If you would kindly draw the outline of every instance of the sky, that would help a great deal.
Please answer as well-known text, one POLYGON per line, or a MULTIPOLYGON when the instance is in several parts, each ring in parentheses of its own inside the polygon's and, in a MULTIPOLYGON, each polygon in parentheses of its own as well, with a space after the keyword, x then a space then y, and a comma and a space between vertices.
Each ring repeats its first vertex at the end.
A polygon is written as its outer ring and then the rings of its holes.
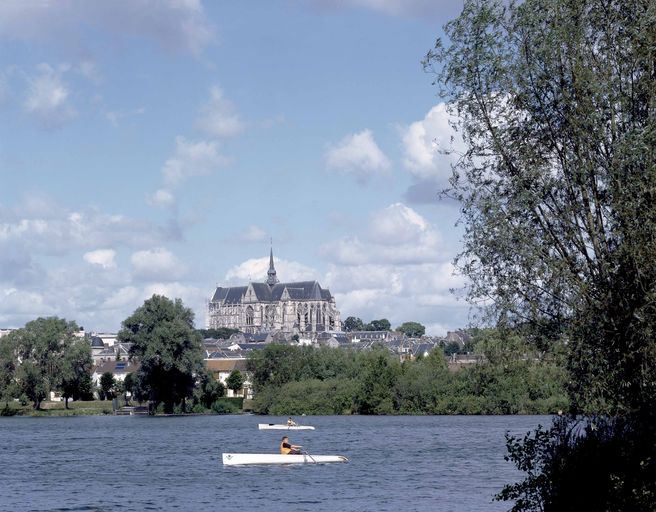
POLYGON ((76 321, 88 331, 116 332, 122 321, 154 293, 180 299, 195 312, 197 327, 206 325, 205 305, 215 287, 265 281, 271 240, 280 281, 315 280, 332 292, 343 319, 354 315, 366 321, 387 317, 394 327, 405 321, 419 321, 435 336, 468 325, 469 308, 452 290, 466 284, 452 267, 462 234, 457 203, 437 199, 449 177, 454 156, 443 151, 458 150, 461 144, 449 126, 449 117, 421 61, 462 5, 459 0, 264 0, 247 2, 186 0, 2 0, 0 9, 0 328, 19 327, 40 316, 57 316, 76 321))

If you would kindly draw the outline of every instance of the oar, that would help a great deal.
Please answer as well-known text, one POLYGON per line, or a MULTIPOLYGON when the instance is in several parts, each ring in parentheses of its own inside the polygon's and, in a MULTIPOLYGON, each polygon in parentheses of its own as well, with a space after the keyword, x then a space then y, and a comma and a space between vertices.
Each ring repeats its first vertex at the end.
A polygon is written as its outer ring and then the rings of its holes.
POLYGON ((316 464, 316 460, 306 451, 308 450, 303 450, 303 454, 307 455, 312 461, 312 462, 316 464))

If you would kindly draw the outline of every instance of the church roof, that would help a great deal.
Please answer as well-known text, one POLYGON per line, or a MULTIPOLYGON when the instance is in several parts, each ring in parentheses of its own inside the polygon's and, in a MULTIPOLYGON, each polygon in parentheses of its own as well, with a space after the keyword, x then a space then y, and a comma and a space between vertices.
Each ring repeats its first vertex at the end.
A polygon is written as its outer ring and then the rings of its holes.
POLYGON ((238 287, 217 287, 213 297, 212 298, 212 302, 222 302, 228 304, 235 304, 240 303, 242 298, 247 290, 247 286, 242 286, 238 287))
MULTIPOLYGON (((285 289, 291 300, 321 300, 330 301, 333 297, 328 289, 322 289, 317 281, 300 281, 302 282, 280 283, 270 286, 265 283, 252 283, 248 286, 252 287, 256 297, 259 302, 276 302, 281 300, 285 289)), ((226 304, 240 304, 248 288, 247 286, 242 286, 238 287, 217 287, 211 302, 220 302, 226 304)))
POLYGON ((217 287, 213 296, 210 302, 218 302, 224 304, 241 304, 244 297, 251 286, 258 302, 276 302, 281 301, 286 290, 285 299, 296 300, 317 300, 332 301, 332 296, 329 290, 321 288, 317 281, 305 281, 286 283, 280 283, 277 278, 276 271, 274 265, 273 253, 271 248, 270 257, 269 268, 266 282, 255 282, 251 283, 247 286, 231 287, 217 287))

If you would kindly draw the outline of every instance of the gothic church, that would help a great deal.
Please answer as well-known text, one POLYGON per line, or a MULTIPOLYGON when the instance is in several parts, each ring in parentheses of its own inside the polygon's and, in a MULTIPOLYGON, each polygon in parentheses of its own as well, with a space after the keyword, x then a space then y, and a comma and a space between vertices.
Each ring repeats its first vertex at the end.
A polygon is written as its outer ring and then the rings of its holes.
POLYGON ((341 331, 340 314, 336 307, 335 300, 328 289, 323 289, 317 281, 307 281, 288 283, 280 283, 277 277, 271 249, 269 266, 266 283, 250 283, 246 286, 232 287, 217 287, 208 305, 207 327, 212 328, 224 327, 238 329, 245 333, 277 331, 300 333, 299 332, 341 331))

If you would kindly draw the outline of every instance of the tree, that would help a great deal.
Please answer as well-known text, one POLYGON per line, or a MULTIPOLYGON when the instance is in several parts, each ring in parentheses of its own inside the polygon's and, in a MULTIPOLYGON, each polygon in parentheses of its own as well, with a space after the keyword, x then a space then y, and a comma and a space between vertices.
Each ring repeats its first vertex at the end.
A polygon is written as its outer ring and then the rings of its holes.
POLYGON ((381 347, 365 352, 362 356, 362 374, 359 380, 359 388, 356 395, 356 406, 358 414, 391 414, 394 410, 393 391, 397 380, 401 373, 401 368, 398 359, 390 354, 386 348, 381 347))
POLYGON ((202 404, 206 409, 210 409, 217 400, 225 395, 225 389, 224 385, 213 377, 212 373, 204 369, 199 373, 198 382, 194 397, 196 403, 202 404))
POLYGON ((239 370, 235 369, 230 374, 226 380, 226 387, 231 390, 235 393, 239 390, 241 390, 245 381, 244 377, 239 370))
POLYGON ((123 388, 126 395, 126 403, 128 402, 127 395, 128 391, 131 394, 130 398, 137 401, 140 405, 147 397, 147 394, 143 388, 140 376, 134 372, 129 372, 126 376, 123 382, 123 388))
POLYGON ((342 325, 345 332, 360 331, 364 329, 364 325, 362 320, 358 317, 348 316, 342 325))
POLYGON ((115 397, 116 385, 116 380, 111 372, 107 371, 102 374, 99 380, 99 384, 103 399, 112 399, 115 397))
POLYGON ((447 344, 444 349, 444 353, 446 356, 450 356, 454 354, 458 354, 461 350, 460 346, 457 342, 453 341, 447 344))
POLYGON ((37 319, 27 323, 23 328, 12 331, 8 336, 6 341, 14 347, 16 360, 15 380, 18 392, 26 395, 33 402, 34 409, 39 409, 42 401, 48 396, 49 392, 61 388, 67 351, 80 340, 76 336, 78 329, 77 324, 55 317, 37 319))
POLYGON ((180 299, 171 300, 164 296, 154 295, 124 321, 118 335, 119 342, 132 343, 130 350, 130 360, 137 359, 141 362, 139 377, 144 389, 148 394, 153 410, 162 402, 166 413, 173 412, 173 407, 180 404, 184 411, 186 399, 192 396, 195 382, 195 375, 202 369, 203 353, 200 335, 194 328, 194 315, 191 309, 185 307, 180 299))
POLYGON ((15 377, 17 361, 14 344, 11 339, 7 337, 0 344, 0 400, 5 400, 5 407, 7 408, 10 400, 15 393, 15 377))
POLYGON ((368 324, 364 328, 364 330, 373 331, 387 331, 391 330, 391 325, 388 319, 384 319, 377 320, 373 320, 368 324))
POLYGON ((515 510, 575 510, 582 502, 588 510, 653 510, 656 499, 656 436, 653 428, 656 402, 656 231, 656 86, 653 49, 656 4, 649 0, 530 0, 508 4, 494 0, 467 0, 461 15, 445 27, 448 46, 439 41, 424 61, 427 68, 437 70, 437 85, 466 148, 455 165, 447 194, 460 201, 465 228, 464 248, 457 260, 458 269, 470 279, 468 294, 471 302, 488 301, 487 315, 501 327, 530 325, 535 342, 568 345, 570 416, 555 423, 551 431, 511 446, 511 456, 522 469, 533 468, 528 481, 507 488, 503 497, 516 500, 515 510), (623 461, 603 474, 597 458, 623 461), (592 475, 570 487, 564 483, 570 474, 592 475))
POLYGON ((87 338, 79 337, 71 343, 64 353, 61 368, 61 380, 60 385, 65 404, 67 410, 69 397, 77 400, 84 398, 88 399, 91 392, 91 380, 90 373, 92 365, 92 361, 89 344, 87 338))
POLYGON ((425 327, 421 323, 415 322, 405 322, 399 326, 396 330, 404 334, 409 337, 422 337, 425 333, 425 327))
POLYGON ((241 332, 237 329, 221 327, 222 328, 198 329, 199 333, 203 339, 207 338, 222 339, 228 339, 231 335, 236 334, 241 332))

